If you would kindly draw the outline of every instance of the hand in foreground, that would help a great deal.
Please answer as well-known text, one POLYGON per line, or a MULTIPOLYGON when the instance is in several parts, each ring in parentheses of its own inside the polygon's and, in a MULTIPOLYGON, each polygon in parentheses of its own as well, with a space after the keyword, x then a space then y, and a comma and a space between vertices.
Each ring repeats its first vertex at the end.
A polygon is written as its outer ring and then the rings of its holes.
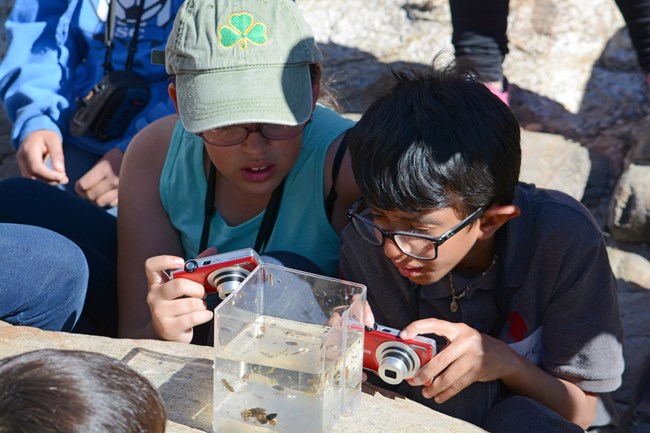
POLYGON ((16 153, 16 157, 22 176, 46 182, 53 185, 65 184, 69 181, 65 171, 63 150, 61 137, 56 132, 47 130, 39 130, 29 134, 21 144, 16 153), (49 167, 45 162, 49 156, 53 169, 49 167))
POLYGON ((118 206, 118 192, 119 174, 123 157, 123 152, 118 148, 114 148, 108 152, 96 163, 94 167, 84 174, 75 184, 75 192, 80 196, 87 199, 100 207, 114 207, 118 206))
POLYGON ((148 282, 148 289, 147 302, 151 313, 153 329, 160 338, 166 340, 187 343, 191 342, 193 335, 193 327, 210 321, 214 314, 207 309, 204 286, 191 280, 181 278, 175 279, 170 279, 165 271, 169 269, 177 269, 183 267, 185 261, 180 257, 162 255, 147 259, 145 263, 145 270, 148 282))
POLYGON ((504 342, 479 332, 463 323, 454 323, 431 318, 416 321, 407 326, 402 332, 400 336, 405 339, 414 337, 419 334, 435 334, 447 338, 448 344, 425 365, 419 371, 414 378, 409 380, 410 385, 423 385, 433 378, 433 382, 424 388, 422 393, 425 398, 433 398, 438 403, 443 403, 470 385, 475 382, 487 382, 497 380, 510 374, 514 364, 512 360, 515 353, 504 342))

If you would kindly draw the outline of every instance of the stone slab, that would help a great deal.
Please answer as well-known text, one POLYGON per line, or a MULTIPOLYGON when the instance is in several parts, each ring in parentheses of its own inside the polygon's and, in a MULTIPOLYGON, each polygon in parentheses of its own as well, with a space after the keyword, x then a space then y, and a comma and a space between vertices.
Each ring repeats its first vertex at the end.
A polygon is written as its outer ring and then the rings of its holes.
POLYGON ((525 182, 533 183, 540 187, 563 191, 578 200, 582 199, 590 172, 591 164, 588 150, 580 145, 559 135, 553 134, 529 131, 522 129, 521 134, 522 161, 520 179, 525 182))
MULTIPOLYGON (((121 360, 149 379, 160 392, 167 408, 169 420, 166 433, 211 432, 212 414, 213 355, 212 348, 152 340, 113 339, 102 337, 43 331, 33 328, 12 326, 0 321, 0 358, 38 349, 49 348, 98 352, 121 360)), ((351 416, 341 418, 334 426, 333 433, 348 433, 352 432, 379 433, 398 430, 402 433, 419 433, 424 431, 440 433, 480 433, 485 431, 473 425, 437 412, 415 402, 377 388, 365 386, 360 408, 351 416)))

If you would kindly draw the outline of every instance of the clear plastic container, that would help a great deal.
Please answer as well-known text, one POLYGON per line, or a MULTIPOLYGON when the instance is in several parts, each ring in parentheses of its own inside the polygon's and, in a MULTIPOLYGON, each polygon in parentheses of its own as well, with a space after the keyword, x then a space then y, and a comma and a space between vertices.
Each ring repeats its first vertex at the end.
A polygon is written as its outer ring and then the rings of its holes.
POLYGON ((303 272, 270 264, 260 264, 215 310, 215 330, 214 431, 220 433, 247 432, 328 433, 341 415, 350 415, 360 405, 363 356, 363 318, 367 289, 363 285, 303 272))

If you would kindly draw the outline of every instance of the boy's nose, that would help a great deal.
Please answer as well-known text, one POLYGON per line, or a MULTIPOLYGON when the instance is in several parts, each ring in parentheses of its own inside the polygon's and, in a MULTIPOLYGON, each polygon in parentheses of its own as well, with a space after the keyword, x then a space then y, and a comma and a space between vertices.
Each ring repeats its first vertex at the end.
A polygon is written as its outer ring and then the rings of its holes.
POLYGON ((404 254, 401 250, 395 243, 392 239, 387 238, 384 242, 383 249, 385 255, 390 259, 394 259, 404 254))

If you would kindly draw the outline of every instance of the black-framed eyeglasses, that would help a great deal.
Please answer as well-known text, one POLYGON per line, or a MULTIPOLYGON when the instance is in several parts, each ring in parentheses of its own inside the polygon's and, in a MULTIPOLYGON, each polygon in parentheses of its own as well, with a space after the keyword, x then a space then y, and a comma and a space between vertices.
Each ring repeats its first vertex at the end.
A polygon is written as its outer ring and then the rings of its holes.
POLYGON ((269 140, 277 141, 290 139, 295 137, 302 133, 311 120, 311 116, 306 122, 298 125, 283 125, 267 123, 258 123, 251 127, 240 125, 232 125, 213 129, 195 134, 202 138, 204 142, 212 146, 225 147, 234 146, 244 142, 251 133, 258 132, 264 137, 269 140))
POLYGON ((436 237, 417 233, 402 231, 390 231, 378 226, 372 221, 356 213, 356 211, 363 199, 363 196, 352 205, 348 212, 348 217, 354 229, 362 239, 371 244, 377 246, 383 246, 387 238, 392 240, 399 249, 405 254, 411 257, 422 260, 433 260, 437 258, 438 254, 438 247, 482 215, 486 208, 485 206, 481 206, 444 234, 436 237))

